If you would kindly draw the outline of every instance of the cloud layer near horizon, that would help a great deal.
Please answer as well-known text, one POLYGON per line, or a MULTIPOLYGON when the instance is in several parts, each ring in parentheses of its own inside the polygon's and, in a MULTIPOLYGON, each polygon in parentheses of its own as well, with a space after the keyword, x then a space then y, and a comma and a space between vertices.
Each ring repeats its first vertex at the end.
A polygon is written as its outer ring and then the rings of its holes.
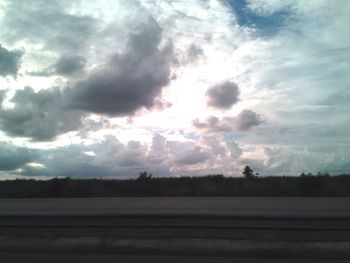
POLYGON ((158 176, 187 174, 194 175, 221 173, 228 175, 239 175, 244 165, 249 165, 262 174, 298 174, 302 172, 320 172, 341 173, 350 172, 349 84, 350 56, 349 1, 341 0, 304 1, 300 0, 277 1, 257 0, 233 1, 152 1, 100 1, 89 2, 78 0, 71 1, 5 0, 0 5, 0 173, 2 179, 20 176, 135 177, 140 170, 147 170, 158 176))

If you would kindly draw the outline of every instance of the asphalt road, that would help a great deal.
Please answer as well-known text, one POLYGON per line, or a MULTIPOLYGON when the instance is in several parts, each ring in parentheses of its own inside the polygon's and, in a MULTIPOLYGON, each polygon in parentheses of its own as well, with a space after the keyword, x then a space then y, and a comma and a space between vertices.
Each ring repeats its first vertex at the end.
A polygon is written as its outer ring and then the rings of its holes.
MULTIPOLYGON (((348 229, 350 214, 350 198, 286 198, 264 197, 157 197, 155 198, 72 198, 50 199, 0 199, 0 220, 5 227, 9 224, 15 224, 11 227, 19 227, 24 224, 41 224, 61 224, 65 227, 70 225, 87 226, 92 223, 104 225, 113 224, 137 224, 141 220, 141 224, 181 224, 189 224, 193 227, 200 225, 220 226, 233 223, 233 227, 243 227, 242 222, 246 228, 266 227, 271 228, 277 227, 285 229, 291 226, 307 230, 315 227, 320 230, 332 228, 348 229), (252 218, 248 223, 245 219, 240 223, 240 217, 252 218), (155 217, 147 223, 144 219, 155 217), (262 217, 271 218, 264 221, 262 217)), ((37 238, 26 237, 21 242, 15 237, 3 237, 3 248, 0 253, 1 262, 98 262, 114 262, 118 260, 122 262, 199 262, 203 263, 216 262, 241 262, 245 263, 264 262, 274 263, 309 262, 338 262, 334 260, 321 260, 267 259, 208 257, 197 256, 192 257, 182 253, 182 257, 172 256, 181 251, 201 251, 205 248, 219 247, 220 252, 225 247, 210 239, 199 239, 200 245, 186 239, 180 239, 169 244, 155 240, 155 245, 151 245, 152 255, 103 255, 65 254, 67 246, 70 250, 72 244, 78 243, 76 252, 83 251, 90 251, 89 247, 94 247, 97 251, 104 246, 105 238, 100 242, 95 241, 88 238, 82 239, 78 237, 72 240, 62 238, 54 239, 47 237, 50 242, 40 243, 37 238), (165 251, 178 251, 171 256, 157 256, 161 248, 165 251), (39 244, 47 244, 47 250, 33 249, 43 247, 39 244), (18 249, 19 254, 4 252, 18 249), (52 254, 39 254, 50 250, 52 254), (204 242, 215 242, 208 245, 204 242)), ((305 243, 303 248, 298 242, 294 242, 292 247, 277 243, 258 242, 226 240, 221 240, 230 248, 231 256, 245 255, 247 251, 264 251, 261 255, 272 256, 284 256, 285 252, 309 255, 309 251, 317 255, 322 252, 321 258, 331 257, 336 258, 348 258, 348 242, 342 243, 305 243), (238 252, 232 254, 231 246, 238 252)), ((116 245, 116 250, 109 247, 111 251, 131 251, 139 249, 143 254, 142 249, 150 247, 150 242, 144 242, 138 239, 133 241, 117 238, 111 244, 116 245), (125 250, 125 242, 129 244, 125 250)), ((209 255, 216 256, 225 255, 214 251, 209 255)), ((188 253, 192 255, 203 255, 207 253, 188 253)))
POLYGON ((207 257, 185 256, 152 255, 105 255, 83 254, 44 254, 26 253, 22 254, 6 253, 0 253, 1 262, 6 263, 23 262, 48 263, 46 262, 55 263, 59 263, 63 262, 68 263, 85 262, 83 263, 102 262, 107 263, 111 262, 136 263, 179 263, 177 262, 186 263, 259 263, 344 263, 350 261, 344 260, 337 260, 331 259, 327 260, 317 259, 294 259, 272 258, 243 258, 221 257, 207 257))
POLYGON ((49 199, 0 199, 0 215, 104 215, 194 215, 199 216, 203 215, 222 216, 261 216, 284 217, 350 217, 350 198, 287 198, 265 197, 156 197, 154 198, 71 198, 49 199))

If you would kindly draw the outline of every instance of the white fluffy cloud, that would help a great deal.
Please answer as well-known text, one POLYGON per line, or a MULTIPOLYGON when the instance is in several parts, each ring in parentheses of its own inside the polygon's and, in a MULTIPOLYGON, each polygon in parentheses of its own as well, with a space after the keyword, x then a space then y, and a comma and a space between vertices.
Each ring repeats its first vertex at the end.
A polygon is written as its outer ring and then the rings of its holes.
MULTIPOLYGON (((152 143, 148 145, 137 141, 131 141, 123 143, 113 136, 104 137, 102 141, 96 141, 89 144, 72 145, 64 147, 49 149, 33 149, 22 147, 16 147, 9 143, 1 144, 0 148, 7 153, 0 156, 2 161, 1 171, 9 171, 12 175, 42 176, 57 177, 55 176, 86 177, 100 177, 119 178, 136 177, 140 171, 146 170, 157 176, 166 176, 171 174, 171 171, 177 171, 182 170, 186 167, 191 170, 197 170, 215 160, 216 156, 214 151, 213 138, 203 138, 202 143, 169 141, 165 137, 154 133, 152 143)), ((231 143, 227 151, 225 145, 221 146, 220 151, 221 158, 232 158, 232 151, 240 152, 238 145, 234 151, 231 143)))

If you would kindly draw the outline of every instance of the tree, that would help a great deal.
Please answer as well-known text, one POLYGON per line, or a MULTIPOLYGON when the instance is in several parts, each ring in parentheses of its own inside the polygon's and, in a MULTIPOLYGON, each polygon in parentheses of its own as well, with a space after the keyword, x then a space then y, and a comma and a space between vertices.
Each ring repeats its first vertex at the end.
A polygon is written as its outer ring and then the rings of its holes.
POLYGON ((242 173, 243 174, 245 178, 250 178, 248 179, 254 178, 254 174, 252 169, 248 166, 245 166, 245 167, 242 173))
POLYGON ((137 179, 142 180, 147 180, 152 178, 152 174, 149 174, 145 171, 143 171, 139 173, 139 178, 137 179))

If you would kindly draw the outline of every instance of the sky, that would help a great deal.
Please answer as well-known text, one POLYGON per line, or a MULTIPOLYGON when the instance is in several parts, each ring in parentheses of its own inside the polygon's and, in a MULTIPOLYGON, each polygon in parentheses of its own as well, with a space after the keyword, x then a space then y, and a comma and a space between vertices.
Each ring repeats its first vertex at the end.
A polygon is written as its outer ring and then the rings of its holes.
POLYGON ((350 9, 350 0, 111 0, 0 0, 0 179, 69 177, 76 178, 135 178, 143 169, 156 176, 170 176, 220 174, 228 176, 240 176, 246 164, 261 175, 298 175, 303 172, 350 173, 350 9))

